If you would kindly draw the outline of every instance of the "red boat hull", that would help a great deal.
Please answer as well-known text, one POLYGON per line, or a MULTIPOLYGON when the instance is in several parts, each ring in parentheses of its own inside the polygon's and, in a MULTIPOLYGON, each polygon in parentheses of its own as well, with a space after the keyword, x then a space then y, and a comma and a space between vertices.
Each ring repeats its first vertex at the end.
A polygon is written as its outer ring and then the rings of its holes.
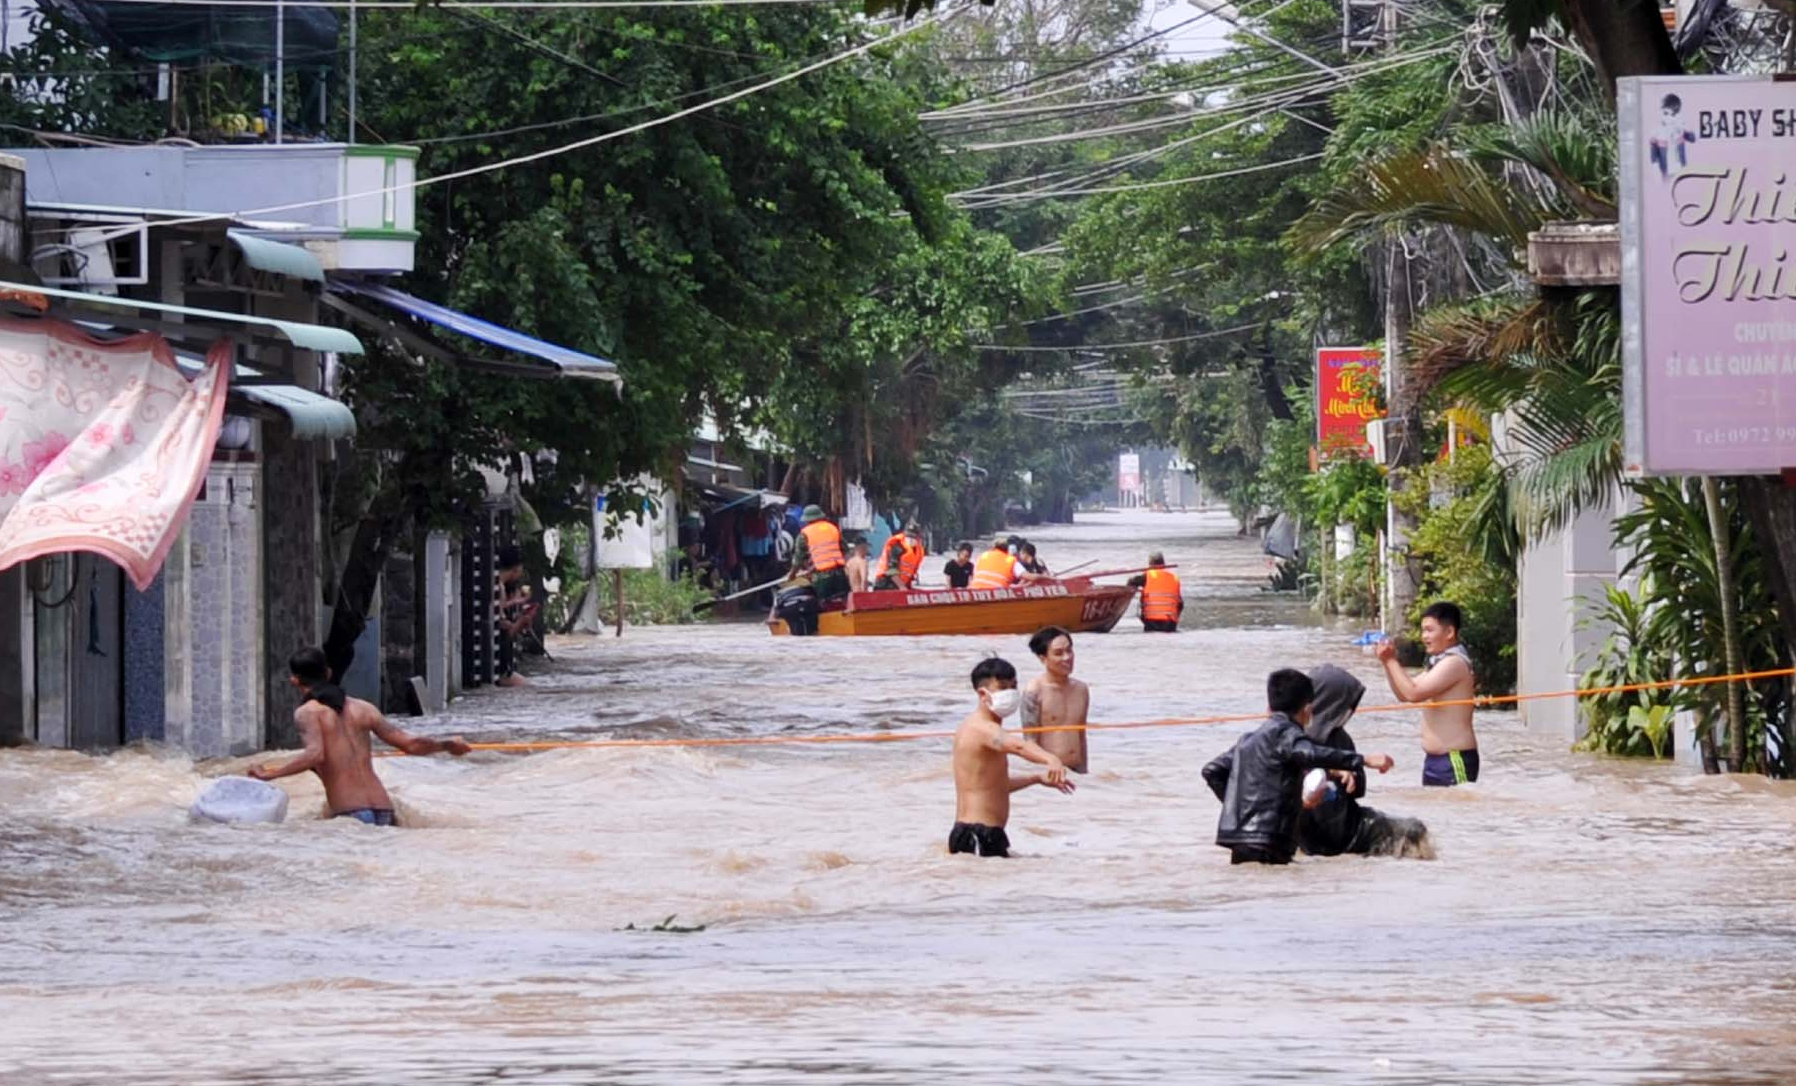
MULTIPOLYGON (((906 636, 972 634, 1028 634, 1046 626, 1059 626, 1074 632, 1109 632, 1127 612, 1137 590, 1130 586, 1098 585, 1076 577, 1067 581, 1024 585, 1003 589, 940 589, 851 593, 842 609, 826 611, 819 616, 819 634, 835 636, 906 636)), ((769 623, 776 635, 787 634, 784 622, 776 619, 769 623)))

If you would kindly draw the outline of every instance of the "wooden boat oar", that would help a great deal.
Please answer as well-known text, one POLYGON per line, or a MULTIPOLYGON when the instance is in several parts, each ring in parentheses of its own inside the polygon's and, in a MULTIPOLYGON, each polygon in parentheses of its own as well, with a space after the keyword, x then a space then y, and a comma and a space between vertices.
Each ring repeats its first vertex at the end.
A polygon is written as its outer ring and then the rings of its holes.
POLYGON ((695 613, 709 608, 719 604, 757 593, 785 582, 786 577, 781 578, 725 596, 699 602, 691 608, 695 613))
POLYGON ((1074 571, 1096 563, 1097 559, 1092 559, 1078 564, 1064 570, 1059 574, 1051 575, 1058 579, 1074 571))
POLYGON ((1087 580, 1102 577, 1145 572, 1150 569, 1173 569, 1178 568, 1176 564, 1167 564, 1159 566, 1151 566, 1099 571, 1080 575, 1078 579, 1083 579, 1087 580))

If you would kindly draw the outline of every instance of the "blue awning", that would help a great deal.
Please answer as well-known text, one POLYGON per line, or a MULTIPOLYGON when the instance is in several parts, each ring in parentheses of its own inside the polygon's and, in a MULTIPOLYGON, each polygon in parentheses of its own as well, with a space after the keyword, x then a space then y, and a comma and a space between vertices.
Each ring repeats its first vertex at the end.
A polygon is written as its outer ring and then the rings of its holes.
POLYGON ((484 343, 538 359, 565 376, 621 382, 616 365, 609 361, 568 348, 536 339, 527 335, 413 296, 384 284, 356 278, 332 278, 330 289, 379 303, 442 328, 484 343))

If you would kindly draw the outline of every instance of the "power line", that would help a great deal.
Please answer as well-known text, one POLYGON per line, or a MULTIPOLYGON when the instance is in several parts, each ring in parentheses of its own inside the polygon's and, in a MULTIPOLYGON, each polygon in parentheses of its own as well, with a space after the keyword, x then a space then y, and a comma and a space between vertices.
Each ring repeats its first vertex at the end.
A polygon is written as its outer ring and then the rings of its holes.
POLYGON ((629 89, 629 84, 616 77, 507 25, 501 21, 476 11, 452 10, 455 16, 471 23, 487 27, 519 42, 527 48, 594 76, 617 87, 629 89))
POLYGON ((1327 156, 1323 151, 1312 154, 1207 174, 1123 185, 1072 189, 1051 190, 1042 192, 1017 194, 1014 199, 981 206, 997 206, 1001 203, 1017 203, 1063 196, 1074 196, 1117 193, 1176 186, 1249 174, 1318 160, 1327 156))
MULTIPOLYGON (((1215 9, 1203 9, 1198 15, 1152 32, 1133 41, 1106 51, 1059 72, 1029 78, 979 95, 961 105, 937 112, 944 116, 960 112, 976 112, 982 103, 1036 83, 1055 80, 1082 70, 1161 36, 1218 14, 1215 9)), ((1033 98, 1069 93, 1080 88, 1075 85, 1011 101, 1027 101, 1033 98)), ((1138 67, 1158 57, 1151 54, 1137 60, 1131 67, 1138 67)), ((1282 0, 1281 6, 1294 0, 1282 0)))
MULTIPOLYGON (((1234 128, 1326 89, 1326 85, 1319 84, 1287 89, 1272 97, 1274 105, 1219 127, 1138 154, 1143 157, 1150 157, 1203 138, 1234 128)), ((1123 133, 1133 128, 1147 129, 1148 121, 1134 124, 1068 132, 992 143, 965 145, 962 149, 972 151, 986 151, 1053 143, 1073 142, 1123 133)), ((1250 98, 1224 106, 1186 113, 1170 118, 1156 118, 1151 123, 1151 127, 1165 127, 1249 109, 1261 104, 1263 100, 1250 98)))
MULTIPOLYGON (((1245 173, 1321 158, 1323 153, 1219 173, 1114 186, 1074 188, 1081 181, 1093 179, 1239 125, 1252 116, 1158 147, 1124 156, 1075 178, 1045 188, 1021 192, 1007 192, 972 190, 950 195, 963 200, 962 206, 972 209, 1000 206, 1062 196, 1112 193, 1172 186, 1245 173)), ((1416 50, 1411 53, 1369 62, 1352 76, 1357 79, 1399 68, 1454 51, 1454 45, 1443 45, 1416 50)), ((1302 100, 1289 97, 1302 90, 1305 96, 1332 88, 1329 84, 1313 83, 1304 88, 1291 88, 1279 95, 1268 96, 1278 103, 1255 116, 1281 111, 1302 100)), ((1064 170, 1049 175, 1065 174, 1064 170)))
MULTIPOLYGON (((455 8, 552 11, 557 10, 645 9, 663 7, 743 7, 800 4, 837 4, 842 0, 438 0, 432 6, 439 9, 455 8)), ((353 7, 359 10, 417 10, 421 6, 414 0, 304 0, 303 4, 297 0, 110 0, 117 3, 162 7, 231 8, 270 9, 306 6, 342 9, 353 7)))
POLYGON ((977 350, 1008 352, 1074 352, 1084 350, 1124 349, 1189 342, 1219 337, 1259 328, 1265 322, 1257 321, 1232 327, 1202 333, 1156 339, 1114 343, 1080 344, 1061 346, 1043 346, 1035 345, 1009 346, 998 344, 979 344, 973 345, 977 350))
POLYGON ((651 129, 721 106, 866 53, 927 28, 944 23, 967 10, 963 7, 938 15, 932 15, 896 31, 810 63, 761 83, 611 132, 603 133, 554 147, 434 176, 355 193, 221 213, 201 214, 166 220, 158 225, 171 226, 214 221, 222 218, 263 216, 286 211, 331 205, 408 190, 414 190, 559 156, 651 129))

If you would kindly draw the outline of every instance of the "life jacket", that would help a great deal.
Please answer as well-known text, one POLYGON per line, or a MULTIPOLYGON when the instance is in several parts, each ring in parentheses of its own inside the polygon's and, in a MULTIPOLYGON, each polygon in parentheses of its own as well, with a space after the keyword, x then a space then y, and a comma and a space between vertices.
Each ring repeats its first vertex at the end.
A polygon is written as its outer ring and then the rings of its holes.
POLYGON ((1016 580, 1015 569, 1016 559, 1005 550, 993 548, 980 556, 976 562, 970 589, 990 589, 1010 587, 1016 580))
POLYGON ((914 583, 926 556, 925 548, 920 541, 913 542, 908 536, 898 536, 888 543, 882 554, 882 558, 875 575, 875 580, 889 575, 892 554, 896 549, 899 555, 897 580, 901 586, 908 588, 914 583))
POLYGON ((1180 583, 1176 575, 1169 570, 1158 568, 1151 568, 1146 571, 1140 606, 1140 616, 1145 621, 1175 621, 1179 618, 1181 597, 1180 583))
POLYGON ((825 572, 843 568, 845 563, 840 530, 836 525, 824 520, 817 520, 803 527, 800 534, 806 542, 811 565, 818 572, 825 572))

